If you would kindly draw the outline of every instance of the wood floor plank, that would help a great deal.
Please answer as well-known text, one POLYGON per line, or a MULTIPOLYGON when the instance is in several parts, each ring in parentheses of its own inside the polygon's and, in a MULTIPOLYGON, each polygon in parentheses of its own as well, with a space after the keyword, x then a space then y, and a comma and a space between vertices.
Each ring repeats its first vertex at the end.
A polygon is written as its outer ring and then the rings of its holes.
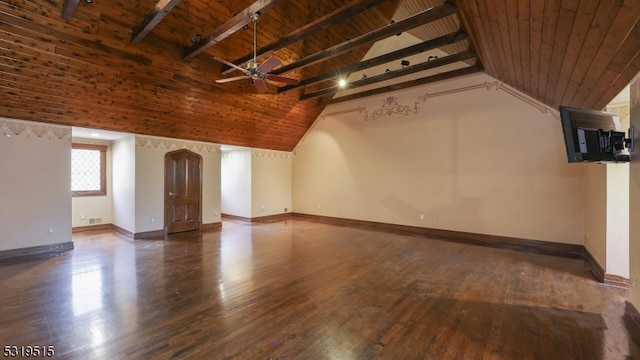
POLYGON ((58 359, 331 359, 615 359, 640 357, 637 347, 629 338, 622 321, 628 290, 603 285, 593 280, 583 260, 558 257, 451 242, 420 236, 295 219, 269 223, 249 223, 235 220, 225 221, 222 228, 202 233, 175 234, 166 239, 133 240, 108 230, 73 233, 75 250, 56 256, 0 262, 0 345, 53 345, 58 359))

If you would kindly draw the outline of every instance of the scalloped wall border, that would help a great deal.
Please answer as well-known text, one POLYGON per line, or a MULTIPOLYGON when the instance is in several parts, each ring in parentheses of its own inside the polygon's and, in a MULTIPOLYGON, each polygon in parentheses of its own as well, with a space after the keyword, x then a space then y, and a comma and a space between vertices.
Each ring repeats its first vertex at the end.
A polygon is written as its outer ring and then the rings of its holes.
POLYGON ((193 152, 210 153, 215 153, 220 154, 221 152, 220 145, 211 143, 197 142, 185 140, 178 140, 174 139, 150 136, 142 135, 135 135, 136 147, 145 148, 151 148, 155 149, 158 148, 172 151, 182 149, 186 149, 193 152))
POLYGON ((252 149, 251 153, 253 157, 267 158, 282 159, 291 159, 292 157, 292 153, 288 152, 278 151, 272 150, 256 149, 252 149))
POLYGON ((0 118, 0 131, 5 137, 20 136, 43 138, 47 138, 50 140, 65 140, 71 142, 71 135, 72 131, 70 126, 50 124, 4 118, 0 118))

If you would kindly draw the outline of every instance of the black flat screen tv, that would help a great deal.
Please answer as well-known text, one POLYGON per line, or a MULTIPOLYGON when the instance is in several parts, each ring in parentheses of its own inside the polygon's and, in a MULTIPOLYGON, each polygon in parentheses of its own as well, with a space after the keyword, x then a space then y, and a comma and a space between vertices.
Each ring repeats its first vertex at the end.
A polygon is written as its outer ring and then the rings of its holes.
POLYGON ((560 114, 568 162, 627 162, 631 159, 625 148, 629 140, 625 138, 625 133, 621 126, 619 118, 616 114, 600 111, 560 106, 560 114))

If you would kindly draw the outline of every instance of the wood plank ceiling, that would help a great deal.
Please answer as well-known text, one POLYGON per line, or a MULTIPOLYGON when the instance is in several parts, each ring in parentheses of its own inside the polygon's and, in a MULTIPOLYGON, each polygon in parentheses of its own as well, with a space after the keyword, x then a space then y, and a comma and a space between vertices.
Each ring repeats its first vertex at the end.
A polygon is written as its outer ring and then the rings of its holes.
POLYGON ((640 7, 636 0, 461 0, 445 2, 438 0, 218 0, 139 0, 87 1, 55 0, 0 0, 0 116, 11 118, 268 149, 291 151, 327 104, 462 75, 481 70, 554 108, 560 104, 599 109, 615 96, 640 69, 640 7), (271 73, 301 79, 299 86, 269 82, 267 93, 257 93, 250 79, 218 84, 215 80, 242 75, 213 59, 217 56, 240 65, 251 58, 253 46, 251 15, 259 10, 258 43, 260 64, 272 55, 283 61, 271 73), (366 54, 374 43, 404 31, 416 38, 414 43, 386 54, 366 54), (337 89, 336 73, 357 76, 348 92, 337 89), (422 53, 422 60, 400 69, 399 60, 422 53), (389 73, 371 74, 376 67, 391 68, 389 73), (440 58, 431 62, 426 55, 439 50, 440 58))

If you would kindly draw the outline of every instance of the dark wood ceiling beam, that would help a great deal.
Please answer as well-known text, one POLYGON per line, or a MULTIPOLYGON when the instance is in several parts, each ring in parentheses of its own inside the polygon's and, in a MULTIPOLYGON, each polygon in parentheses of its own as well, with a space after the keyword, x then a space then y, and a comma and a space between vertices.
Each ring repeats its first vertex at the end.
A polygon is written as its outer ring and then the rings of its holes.
MULTIPOLYGON (((396 70, 387 72, 374 76, 352 82, 348 85, 348 89, 355 89, 364 86, 419 72, 439 67, 461 61, 473 58, 477 55, 470 51, 465 51, 463 52, 428 61, 396 70)), ((300 97, 300 101, 328 95, 336 93, 339 89, 338 85, 304 94, 300 97)))
POLYGON ((269 10, 283 1, 284 0, 258 0, 248 7, 227 21, 216 29, 210 34, 202 39, 192 46, 186 49, 183 54, 183 60, 187 60, 199 54, 224 39, 231 35, 252 21, 251 16, 257 12, 263 13, 269 10))
POLYGON ((479 64, 455 70, 408 81, 370 90, 354 94, 331 99, 327 99, 323 101, 320 101, 318 105, 323 106, 347 101, 388 92, 396 91, 407 88, 426 84, 474 73, 483 70, 479 64))
POLYGON ((139 25, 134 28, 131 41, 134 43, 138 43, 178 4, 181 0, 160 0, 155 6, 153 10, 149 13, 139 25))
MULTIPOLYGON (((257 57, 269 54, 314 34, 333 25, 337 24, 379 4, 386 0, 355 0, 348 4, 343 6, 324 16, 300 28, 257 50, 257 57)), ((253 53, 249 53, 231 62, 239 65, 253 58, 253 53)), ((222 74, 227 74, 234 69, 224 64, 221 69, 222 74)))
POLYGON ((332 58, 362 45, 368 44, 434 21, 453 14, 457 11, 456 7, 449 3, 445 3, 440 6, 428 9, 397 22, 350 40, 305 57, 298 61, 272 71, 272 73, 279 75, 332 58))
POLYGON ((62 18, 66 20, 71 20, 71 19, 73 15, 76 10, 79 3, 79 0, 65 0, 63 5, 62 14, 62 18))
POLYGON ((289 85, 278 88, 278 93, 281 93, 299 88, 315 84, 334 79, 339 75, 345 76, 353 72, 365 70, 372 67, 383 64, 447 45, 460 41, 468 39, 468 34, 460 31, 425 41, 421 43, 391 52, 386 54, 344 67, 343 68, 303 80, 297 85, 289 85))

